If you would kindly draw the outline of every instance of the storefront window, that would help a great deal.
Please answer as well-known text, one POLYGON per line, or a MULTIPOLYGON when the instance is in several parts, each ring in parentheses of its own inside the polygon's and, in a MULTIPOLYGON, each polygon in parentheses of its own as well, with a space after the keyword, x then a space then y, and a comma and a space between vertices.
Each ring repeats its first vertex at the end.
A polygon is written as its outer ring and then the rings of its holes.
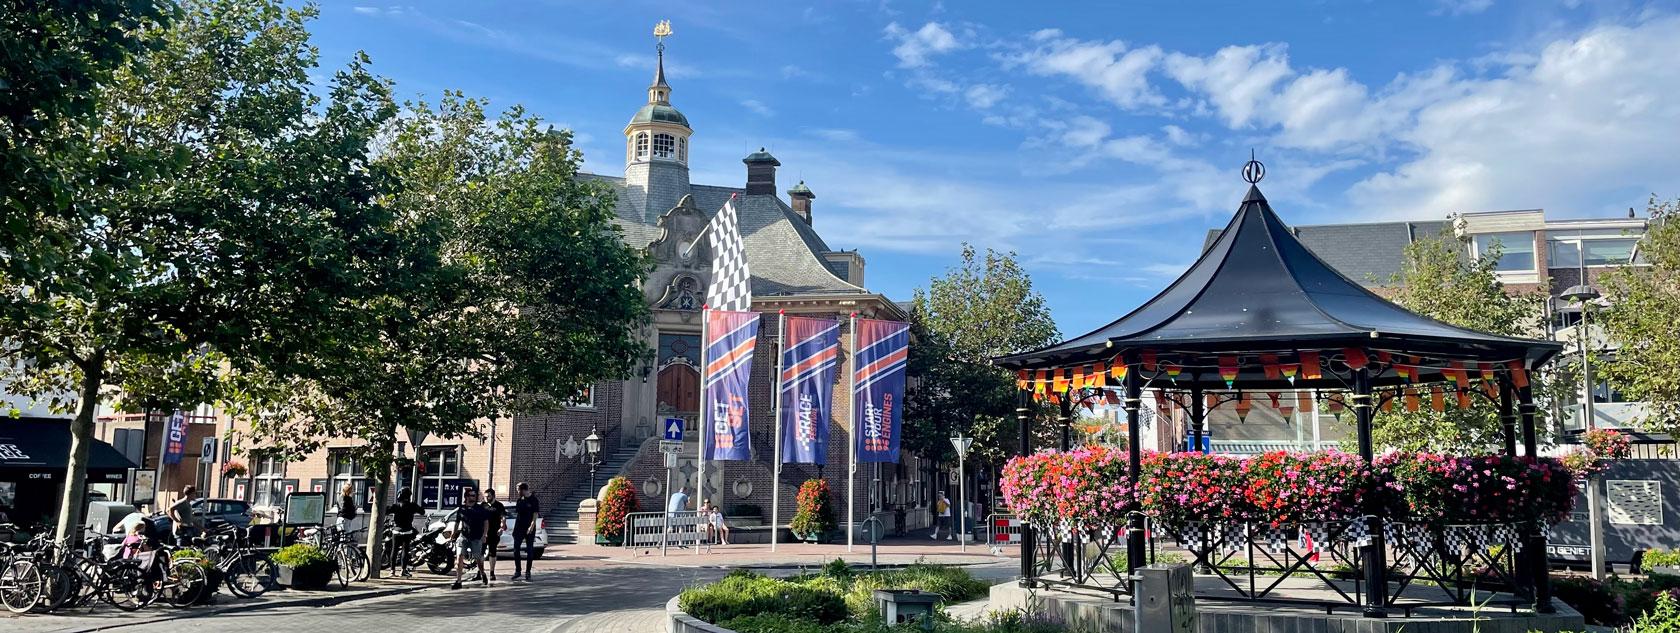
POLYGON ((450 509, 459 505, 460 452, 457 447, 442 447, 438 448, 424 448, 420 450, 421 460, 424 465, 424 471, 421 475, 420 498, 419 504, 428 509, 450 509))

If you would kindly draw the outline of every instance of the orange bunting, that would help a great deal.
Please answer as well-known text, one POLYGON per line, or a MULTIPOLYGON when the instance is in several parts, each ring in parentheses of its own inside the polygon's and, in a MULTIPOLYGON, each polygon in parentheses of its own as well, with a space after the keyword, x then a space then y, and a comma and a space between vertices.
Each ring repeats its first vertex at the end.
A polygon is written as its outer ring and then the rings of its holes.
POLYGON ((1398 394, 1397 392, 1386 397, 1382 398, 1381 410, 1386 413, 1394 411, 1394 402, 1397 398, 1398 394))
POLYGON ((1286 363, 1280 365, 1281 372, 1291 384, 1293 384, 1301 366, 1297 363, 1286 363))
POLYGON ((1057 369, 1054 374, 1054 381, 1052 391, 1055 393, 1061 393, 1067 391, 1069 384, 1069 380, 1064 373, 1065 370, 1057 369))
POLYGON ((1095 363, 1094 370, 1090 378, 1094 387, 1101 387, 1106 386, 1106 377, 1108 368, 1106 363, 1095 363))
POLYGON ((1360 369, 1366 367, 1369 363, 1369 359, 1363 350, 1355 348, 1345 348, 1343 351, 1346 364, 1350 369, 1360 369))
POLYGON ((1278 364, 1278 359, 1276 354, 1261 354, 1261 360, 1265 377, 1269 380, 1278 380, 1280 377, 1280 368, 1278 364))
POLYGON ((1305 410, 1311 410, 1313 407, 1313 396, 1311 392, 1303 391, 1297 393, 1297 399, 1299 408, 1305 410))
POLYGON ((1071 370, 1073 373, 1071 388, 1076 390, 1082 389, 1086 386, 1085 374, 1086 376, 1085 368, 1082 366, 1071 370))
POLYGON ((1128 373, 1128 366, 1123 361, 1121 356, 1117 355, 1110 364, 1109 369, 1109 376, 1118 382, 1123 381, 1128 373))
POLYGON ((1485 381, 1482 383, 1485 392, 1490 399, 1495 399, 1499 398, 1497 383, 1490 381, 1485 381))
POLYGON ((1453 361, 1450 363, 1452 376, 1461 391, 1469 387, 1469 379, 1468 374, 1462 362, 1458 361, 1453 361))
POLYGON ((1392 364, 1392 357, 1389 352, 1380 350, 1376 352, 1378 361, 1381 365, 1388 365, 1392 364))
POLYGON ((1152 371, 1156 370, 1157 362, 1157 354, 1152 350, 1145 350, 1141 352, 1141 363, 1144 369, 1148 371, 1152 371))
POLYGON ((1281 407, 1280 398, 1280 394, 1274 391, 1267 394, 1270 400, 1272 408, 1276 409, 1281 407))
POLYGON ((1445 411, 1445 406, 1444 393, 1439 386, 1431 387, 1431 404, 1432 410, 1439 413, 1445 411))
POLYGON ((1170 380, 1175 381, 1182 372, 1182 367, 1176 364, 1166 363, 1164 366, 1164 370, 1170 380))
POLYGON ((1523 367, 1521 361, 1510 361, 1507 365, 1510 373, 1511 381, 1513 386, 1519 389, 1528 387, 1529 383, 1526 371, 1523 367))
POLYGON ((1319 353, 1316 351, 1304 351, 1300 353, 1301 368, 1303 377, 1310 380, 1314 380, 1322 378, 1322 373, 1319 360, 1319 353))
POLYGON ((1219 372, 1221 377, 1226 383, 1228 388, 1233 387, 1238 374, 1237 359, 1232 356, 1221 356, 1219 359, 1219 372))
POLYGON ((1470 395, 1468 390, 1459 390, 1456 392, 1458 405, 1459 409, 1464 410, 1471 408, 1472 404, 1470 395))
POLYGON ((1404 391, 1404 406, 1407 412, 1417 412, 1421 404, 1418 392, 1416 388, 1407 387, 1404 391))
POLYGON ((1018 390, 1027 390, 1029 383, 1029 374, 1027 370, 1019 370, 1017 376, 1017 384, 1018 390))

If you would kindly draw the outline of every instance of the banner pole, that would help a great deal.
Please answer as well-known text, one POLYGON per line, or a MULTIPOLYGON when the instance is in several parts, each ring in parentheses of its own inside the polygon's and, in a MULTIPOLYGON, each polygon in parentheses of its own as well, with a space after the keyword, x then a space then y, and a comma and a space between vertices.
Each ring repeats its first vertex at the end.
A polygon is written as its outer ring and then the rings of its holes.
POLYGON ((780 476, 782 465, 781 449, 784 408, 784 392, 786 387, 785 368, 786 321, 785 310, 778 310, 778 334, 776 374, 777 378, 774 382, 776 386, 772 472, 771 552, 776 552, 779 540, 779 502, 780 476))
POLYGON ((857 436, 860 430, 857 418, 857 385, 856 378, 858 357, 857 336, 857 316, 855 312, 850 315, 851 360, 850 380, 851 390, 849 400, 851 412, 848 421, 850 432, 850 445, 847 473, 847 518, 847 552, 853 551, 855 532, 855 473, 857 466, 857 436))
MULTIPOLYGON (((699 429, 697 478, 695 495, 701 500, 705 500, 705 475, 710 428, 707 402, 708 388, 708 350, 711 343, 709 339, 709 316, 711 309, 708 305, 702 309, 702 341, 700 358, 701 370, 701 403, 698 421, 699 429)), ((697 501, 696 508, 700 507, 697 501)))

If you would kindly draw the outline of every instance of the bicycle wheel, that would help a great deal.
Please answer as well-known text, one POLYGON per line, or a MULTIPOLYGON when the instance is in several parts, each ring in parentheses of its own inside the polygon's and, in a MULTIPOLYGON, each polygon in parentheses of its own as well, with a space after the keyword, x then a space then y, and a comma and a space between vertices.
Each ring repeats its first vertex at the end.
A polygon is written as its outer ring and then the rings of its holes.
POLYGON ((74 562, 71 571, 76 580, 77 594, 71 604, 72 608, 85 606, 104 593, 103 578, 99 565, 86 557, 77 557, 74 562))
POLYGON ((31 610, 40 602, 45 590, 45 584, 39 566, 32 560, 20 558, 11 560, 0 573, 0 604, 13 613, 25 613, 31 610))
POLYGON ((352 565, 352 569, 355 573, 354 580, 358 582, 366 581, 369 578, 371 569, 371 561, 364 550, 360 547, 352 545, 350 548, 350 558, 352 565))
POLYGON ((55 611, 69 604, 76 596, 78 591, 73 574, 66 572, 63 568, 43 564, 40 568, 44 586, 43 594, 38 604, 38 610, 45 612, 55 611))
POLYGON ((274 566, 265 556, 255 553, 247 553, 232 563, 227 572, 226 583, 231 593, 242 598, 252 598, 262 595, 272 586, 276 575, 274 566))
POLYGON ((165 574, 159 597, 178 609, 190 606, 198 601, 208 589, 206 573, 196 560, 183 559, 171 562, 165 574))
POLYGON ((137 565, 125 560, 105 567, 103 573, 104 597, 107 602, 124 611, 136 611, 147 606, 156 599, 157 594, 148 575, 137 565))

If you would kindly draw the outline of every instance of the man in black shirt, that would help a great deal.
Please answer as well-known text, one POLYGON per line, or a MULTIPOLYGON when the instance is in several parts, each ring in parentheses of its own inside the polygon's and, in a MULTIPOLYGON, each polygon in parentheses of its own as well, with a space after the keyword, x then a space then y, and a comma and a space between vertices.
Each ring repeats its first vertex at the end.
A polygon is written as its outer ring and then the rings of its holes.
POLYGON ((483 562, 483 552, 484 538, 488 531, 489 511, 480 504, 476 490, 468 488, 462 491, 462 506, 456 510, 454 536, 457 554, 455 566, 456 578, 451 588, 459 590, 464 569, 469 560, 474 561, 482 586, 489 583, 484 577, 483 562))
POLYGON ((507 507, 498 500, 494 489, 486 489, 484 507, 490 514, 487 533, 485 541, 486 545, 485 557, 489 559, 487 566, 490 580, 496 580, 495 567, 498 558, 497 553, 502 533, 505 529, 507 513, 507 507))
POLYGON ((515 566, 514 581, 520 578, 520 556, 523 544, 526 548, 524 575, 528 582, 531 578, 531 565, 535 555, 535 546, 534 537, 537 526, 537 517, 540 513, 538 501, 525 482, 520 482, 517 486, 518 498, 515 504, 512 548, 515 566))
POLYGON ((399 492, 397 501, 391 505, 388 511, 393 524, 393 550, 391 554, 393 561, 397 561, 393 566, 400 566, 402 577, 411 577, 408 557, 406 551, 418 532, 413 521, 424 510, 412 501, 412 490, 404 487, 399 492))

